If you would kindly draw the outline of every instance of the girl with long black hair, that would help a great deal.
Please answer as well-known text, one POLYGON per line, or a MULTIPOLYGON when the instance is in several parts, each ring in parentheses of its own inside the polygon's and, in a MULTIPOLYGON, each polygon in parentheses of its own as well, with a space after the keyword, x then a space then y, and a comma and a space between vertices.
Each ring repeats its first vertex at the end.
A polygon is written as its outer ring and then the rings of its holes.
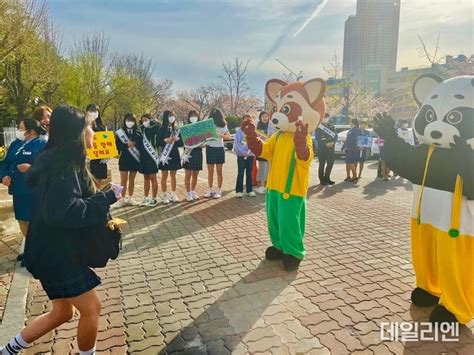
POLYGON ((80 314, 77 332, 77 340, 80 354, 94 354, 100 315, 101 303, 95 288, 100 282, 100 278, 83 261, 83 256, 89 251, 82 241, 85 230, 91 227, 106 223, 110 206, 120 197, 119 191, 98 192, 86 164, 86 147, 91 147, 94 133, 81 110, 67 106, 59 106, 52 112, 48 143, 45 149, 27 173, 27 183, 34 189, 37 205, 34 212, 25 247, 25 264, 35 279, 39 279, 48 297, 52 302, 52 310, 38 317, 31 322, 1 350, 13 354, 25 349, 33 342, 72 318, 76 307, 80 314))
MULTIPOLYGON (((91 124, 92 129, 96 132, 106 131, 107 129, 101 117, 100 112, 99 106, 95 104, 89 104, 86 109, 86 117, 87 121, 91 124)), ((90 170, 92 175, 95 179, 96 186, 100 189, 103 180, 107 179, 107 160, 101 159, 90 160, 90 170)))
MULTIPOLYGON (((202 146, 199 146, 192 149, 189 155, 189 159, 183 163, 183 167, 185 170, 185 187, 187 192, 187 196, 186 201, 192 201, 200 199, 195 191, 197 183, 199 173, 203 167, 203 161, 202 146)), ((199 115, 195 110, 191 110, 188 114, 187 124, 195 123, 199 121, 199 115)))
POLYGON ((173 112, 167 110, 163 113, 163 117, 159 137, 159 144, 162 149, 161 161, 158 169, 162 171, 161 184, 163 195, 162 201, 165 205, 171 202, 179 202, 179 199, 176 194, 176 172, 181 169, 181 161, 178 147, 184 146, 182 140, 176 127, 175 117, 173 112), (167 194, 167 184, 168 174, 171 178, 171 194, 167 194))
POLYGON ((137 125, 137 120, 134 114, 130 113, 126 113, 123 120, 123 125, 121 129, 117 130, 115 134, 117 147, 120 155, 119 162, 119 168, 121 180, 121 186, 123 186, 123 191, 124 198, 117 203, 116 207, 133 206, 137 205, 136 201, 133 198, 135 184, 135 180, 137 173, 140 169, 140 156, 139 147, 142 143, 142 135, 137 125), (128 187, 128 197, 127 194, 127 185, 128 187))

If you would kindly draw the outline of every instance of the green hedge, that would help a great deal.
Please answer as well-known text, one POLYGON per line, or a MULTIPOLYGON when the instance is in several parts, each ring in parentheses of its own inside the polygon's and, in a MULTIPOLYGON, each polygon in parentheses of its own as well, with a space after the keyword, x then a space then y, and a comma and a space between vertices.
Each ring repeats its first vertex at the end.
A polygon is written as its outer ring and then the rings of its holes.
POLYGON ((235 133, 235 129, 241 125, 241 118, 237 116, 227 116, 226 119, 228 128, 231 133, 235 133))

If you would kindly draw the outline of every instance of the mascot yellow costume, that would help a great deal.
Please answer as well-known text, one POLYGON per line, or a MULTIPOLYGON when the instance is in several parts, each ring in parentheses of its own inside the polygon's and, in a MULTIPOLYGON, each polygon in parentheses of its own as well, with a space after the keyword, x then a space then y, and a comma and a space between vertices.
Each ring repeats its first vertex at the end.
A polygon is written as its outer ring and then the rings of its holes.
POLYGON ((411 227, 412 253, 413 264, 416 276, 416 287, 412 293, 411 298, 414 304, 421 307, 435 306, 430 316, 430 321, 434 323, 447 323, 458 322, 464 325, 474 317, 474 76, 462 76, 443 81, 434 75, 424 75, 416 80, 413 87, 413 94, 420 108, 414 120, 414 131, 421 144, 416 147, 405 143, 395 132, 393 119, 385 114, 377 116, 375 123, 378 134, 385 140, 384 147, 385 160, 390 168, 396 173, 412 182, 414 187, 411 227))
POLYGON ((245 134, 249 148, 257 157, 261 157, 270 161, 270 169, 267 181, 266 207, 269 232, 272 244, 266 251, 266 258, 270 260, 282 260, 284 269, 289 272, 297 269, 305 254, 304 244, 306 197, 309 181, 310 165, 313 159, 312 141, 309 133, 318 127, 326 109, 324 98, 326 90, 326 82, 321 79, 314 79, 304 82, 287 83, 277 79, 272 79, 266 83, 266 95, 275 107, 271 119, 272 124, 277 131, 268 141, 262 142, 258 137, 253 123, 249 118, 243 122, 241 128, 245 134))

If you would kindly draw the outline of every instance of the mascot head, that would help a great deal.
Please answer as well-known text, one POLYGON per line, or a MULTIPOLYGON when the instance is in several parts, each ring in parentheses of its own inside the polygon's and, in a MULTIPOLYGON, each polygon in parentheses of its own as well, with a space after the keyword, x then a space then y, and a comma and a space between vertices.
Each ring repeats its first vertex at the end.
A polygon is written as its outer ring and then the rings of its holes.
POLYGON ((312 79, 305 82, 297 81, 289 84, 279 79, 271 79, 266 84, 266 95, 273 104, 274 111, 270 119, 271 123, 277 130, 281 131, 296 132, 296 122, 300 117, 308 126, 308 131, 310 132, 317 128, 321 120, 324 116, 326 108, 324 97, 326 90, 326 82, 322 79, 312 79))
POLYGON ((417 137, 422 143, 448 149, 450 148, 450 144, 454 144, 454 136, 459 136, 469 144, 472 150, 474 147, 474 76, 461 76, 452 78, 444 81, 440 78, 431 74, 420 76, 414 83, 413 88, 413 95, 420 108, 414 120, 414 127, 417 137))

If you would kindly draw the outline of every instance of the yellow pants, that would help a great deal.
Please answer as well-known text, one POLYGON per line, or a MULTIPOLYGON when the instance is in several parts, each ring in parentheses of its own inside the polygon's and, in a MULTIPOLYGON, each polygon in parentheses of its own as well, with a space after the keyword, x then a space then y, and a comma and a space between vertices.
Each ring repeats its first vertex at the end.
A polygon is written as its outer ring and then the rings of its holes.
POLYGON ((456 316, 457 320, 462 324, 468 323, 474 316, 474 236, 461 235, 455 238, 450 237, 447 233, 427 224, 417 224, 415 219, 411 219, 412 245, 412 254, 417 286, 440 298, 439 303, 456 316))

